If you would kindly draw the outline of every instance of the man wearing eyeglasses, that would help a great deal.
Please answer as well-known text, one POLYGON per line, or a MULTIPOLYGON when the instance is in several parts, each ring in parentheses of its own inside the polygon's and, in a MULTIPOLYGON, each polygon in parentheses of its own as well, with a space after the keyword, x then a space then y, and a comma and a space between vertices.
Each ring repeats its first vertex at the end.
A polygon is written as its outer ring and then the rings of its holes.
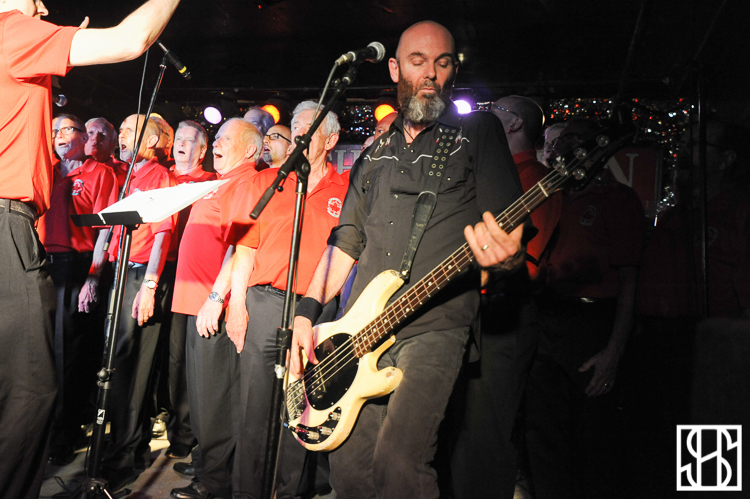
POLYGON ((269 129, 263 140, 263 149, 262 154, 264 162, 271 168, 278 168, 282 166, 293 149, 291 139, 291 130, 287 127, 283 125, 275 125, 269 129))
POLYGON ((0 227, 0 282, 8 283, 0 292, 0 349, 3 353, 0 365, 0 423, 0 454, 4 461, 0 469, 0 498, 38 498, 43 473, 51 412, 56 394, 56 387, 52 345, 55 301, 52 281, 44 267, 45 255, 33 227, 35 220, 47 210, 50 204, 53 174, 51 144, 51 75, 64 76, 71 67, 112 63, 134 59, 144 52, 160 35, 180 0, 149 0, 115 27, 106 29, 81 29, 77 27, 60 27, 38 20, 48 12, 41 0, 3 0, 0 4, 0 123, 0 227))
POLYGON ((57 465, 68 464, 74 457, 74 447, 81 435, 80 428, 94 412, 89 401, 103 346, 94 311, 101 296, 99 282, 106 256, 103 248, 107 230, 74 226, 69 215, 97 213, 117 200, 117 180, 111 169, 86 156, 85 147, 88 138, 83 122, 75 116, 61 115, 53 121, 52 135, 55 149, 60 160, 55 166, 50 208, 40 219, 38 229, 40 239, 48 254, 48 266, 54 284, 57 308, 55 319, 55 355, 59 383, 56 416, 53 424, 50 463, 57 465))

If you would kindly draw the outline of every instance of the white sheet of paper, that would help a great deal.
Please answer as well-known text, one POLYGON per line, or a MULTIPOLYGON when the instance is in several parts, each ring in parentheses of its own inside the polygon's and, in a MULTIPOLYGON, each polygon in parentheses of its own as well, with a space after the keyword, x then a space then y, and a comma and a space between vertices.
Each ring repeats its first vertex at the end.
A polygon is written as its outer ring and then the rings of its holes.
POLYGON ((144 222, 149 223, 159 222, 176 213, 215 190, 229 179, 192 183, 187 183, 172 187, 145 191, 137 191, 124 199, 104 209, 99 213, 107 213, 133 211, 137 211, 144 222))

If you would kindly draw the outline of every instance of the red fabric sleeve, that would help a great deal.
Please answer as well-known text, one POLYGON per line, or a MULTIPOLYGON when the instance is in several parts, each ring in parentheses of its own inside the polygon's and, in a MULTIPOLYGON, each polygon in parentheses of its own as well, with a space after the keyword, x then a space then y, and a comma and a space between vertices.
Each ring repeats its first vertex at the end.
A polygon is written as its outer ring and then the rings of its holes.
POLYGON ((64 76, 69 69, 68 65, 70 49, 73 37, 79 28, 75 27, 60 27, 19 13, 8 18, 5 24, 5 29, 2 36, 3 50, 7 58, 9 72, 14 78, 23 79, 52 75, 64 76))

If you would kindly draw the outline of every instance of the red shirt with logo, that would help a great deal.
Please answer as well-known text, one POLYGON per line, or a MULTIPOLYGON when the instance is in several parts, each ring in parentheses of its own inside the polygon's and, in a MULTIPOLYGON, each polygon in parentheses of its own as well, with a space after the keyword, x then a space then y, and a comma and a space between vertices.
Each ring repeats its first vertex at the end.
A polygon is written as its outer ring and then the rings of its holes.
POLYGON ((24 15, 17 10, 0 13, 0 198, 14 199, 31 203, 41 216, 50 205, 53 171, 51 126, 52 118, 51 75, 65 76, 68 71, 69 52, 73 37, 79 28, 75 27, 61 27, 24 15))
POLYGON ((250 162, 237 167, 220 178, 229 181, 193 204, 180 244, 172 306, 172 311, 189 315, 196 315, 207 298, 220 271, 229 244, 222 238, 227 225, 222 225, 222 217, 227 222, 229 215, 221 216, 230 212, 229 202, 237 190, 241 190, 256 174, 254 162, 250 162))
MULTIPOLYGON (((132 234, 132 240, 129 261, 146 265, 149 261, 155 235, 161 232, 168 231, 173 233, 177 224, 177 213, 160 222, 141 224, 132 234)), ((127 195, 140 191, 144 191, 175 186, 176 182, 173 175, 165 168, 158 163, 155 159, 151 159, 141 166, 139 170, 133 172, 127 195)), ((110 261, 116 261, 119 249, 120 226, 115 226, 113 233, 112 242, 109 249, 110 261)), ((173 259, 168 256, 168 261, 173 259)))
POLYGON ((48 253, 54 253, 74 251, 87 252, 94 250, 98 229, 91 227, 75 227, 69 215, 97 213, 117 201, 117 180, 111 169, 89 158, 79 167, 73 170, 67 176, 62 177, 58 162, 54 168, 54 174, 50 208, 39 220, 38 231, 40 239, 48 253))
POLYGON ((118 183, 118 190, 121 190, 124 185, 125 180, 127 175, 129 164, 126 163, 114 158, 113 156, 109 156, 111 157, 105 162, 103 164, 111 168, 116 176, 118 183))
POLYGON ((615 298, 619 291, 619 266, 638 266, 642 248, 645 219, 641 201, 632 189, 618 182, 609 174, 605 172, 605 181, 596 180, 583 192, 564 193, 564 207, 551 250, 540 266, 545 265, 547 291, 562 296, 598 298, 615 298))
MULTIPOLYGON (((216 173, 199 170, 193 174, 179 175, 174 166, 169 169, 174 176, 177 184, 196 183, 213 180, 217 180, 218 176, 216 173)), ((191 212, 192 204, 179 212, 176 234, 170 246, 170 253, 174 259, 177 255, 179 244, 183 233, 191 212)))
MULTIPOLYGON (((255 204, 276 177, 278 169, 268 169, 259 172, 246 188, 237 191, 233 202, 235 211, 227 231, 226 239, 229 244, 241 245, 257 249, 255 264, 248 286, 269 285, 285 291, 294 218, 296 174, 292 172, 287 179, 282 192, 276 192, 256 222, 250 220, 249 215, 255 204)), ((348 185, 328 162, 326 174, 308 195, 305 209, 297 279, 297 295, 305 293, 327 244, 331 229, 337 224, 348 185)))

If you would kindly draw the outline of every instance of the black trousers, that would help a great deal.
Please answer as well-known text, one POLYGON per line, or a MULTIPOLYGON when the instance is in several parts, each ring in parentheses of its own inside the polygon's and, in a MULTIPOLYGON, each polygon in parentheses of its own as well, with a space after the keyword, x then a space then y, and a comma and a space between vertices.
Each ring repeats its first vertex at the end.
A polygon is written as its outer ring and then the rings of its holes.
POLYGON ((27 215, 0 210, 0 460, 0 499, 38 498, 47 457, 47 449, 57 388, 56 384, 53 342, 55 297, 53 285, 45 265, 45 253, 36 233, 33 219, 27 215))
POLYGON ((543 327, 537 354, 530 373, 526 396, 526 442, 531 478, 534 488, 534 497, 538 499, 595 498, 605 497, 610 498, 629 497, 621 479, 625 463, 623 429, 618 403, 619 388, 617 383, 609 393, 596 397, 586 397, 585 390, 593 375, 593 370, 582 372, 577 371, 588 359, 606 347, 612 330, 616 305, 613 299, 594 303, 567 303, 540 307, 540 314, 543 327))
POLYGON ((212 494, 229 499, 232 493, 231 475, 234 462, 236 437, 235 433, 240 407, 239 356, 234 345, 226 334, 226 323, 221 318, 219 332, 207 338, 198 335, 196 324, 196 316, 187 316, 186 355, 188 396, 193 432, 199 444, 193 452, 193 461, 196 467, 196 477, 212 494))
POLYGON ((127 277, 114 361, 115 370, 110 401, 109 413, 111 424, 110 433, 112 440, 104 458, 104 464, 111 468, 144 468, 150 464, 150 454, 151 422, 147 412, 147 399, 153 391, 152 378, 152 369, 162 321, 171 315, 170 305, 175 273, 175 266, 173 262, 166 262, 156 289, 154 315, 144 326, 138 326, 137 320, 132 318, 132 306, 135 296, 140 289, 147 267, 130 268, 127 277))
MULTIPOLYGON (((265 460, 267 439, 276 355, 276 329, 281 323, 284 299, 282 294, 265 286, 256 286, 248 289, 246 301, 249 319, 244 348, 240 356, 240 405, 239 424, 237 428, 237 448, 233 471, 233 494, 235 499, 261 498, 263 467, 265 460)), ((290 432, 286 431, 282 433, 280 460, 277 482, 277 498, 288 499, 297 496, 304 469, 312 464, 308 459, 308 453, 294 438, 290 432)), ((325 308, 319 322, 332 321, 337 309, 336 300, 332 300, 325 308)))
POLYGON ((468 499, 487 497, 511 499, 514 495, 517 465, 517 452, 512 440, 513 428, 538 340, 540 327, 537 308, 530 295, 525 293, 517 293, 512 296, 493 295, 483 296, 480 318, 481 360, 466 365, 457 385, 452 404, 457 427, 445 429, 457 435, 451 458, 451 473, 454 494, 457 499, 468 499))
POLYGON ((55 326, 55 356, 59 389, 55 417, 52 430, 52 445, 74 445, 81 435, 80 425, 92 420, 94 409, 92 398, 96 388, 96 374, 101 366, 104 337, 102 309, 106 308, 106 301, 103 295, 90 313, 78 312, 78 299, 80 291, 86 281, 92 258, 92 253, 69 252, 50 255, 48 267, 55 287, 56 303, 55 326))
POLYGON ((350 437, 338 448, 330 453, 331 484, 339 499, 368 499, 372 498, 405 499, 437 499, 439 495, 436 471, 431 467, 437 446, 437 434, 461 366, 468 334, 468 328, 426 332, 417 336, 397 341, 380 359, 378 367, 396 366, 403 371, 403 380, 390 396, 371 400, 364 404, 350 437))

